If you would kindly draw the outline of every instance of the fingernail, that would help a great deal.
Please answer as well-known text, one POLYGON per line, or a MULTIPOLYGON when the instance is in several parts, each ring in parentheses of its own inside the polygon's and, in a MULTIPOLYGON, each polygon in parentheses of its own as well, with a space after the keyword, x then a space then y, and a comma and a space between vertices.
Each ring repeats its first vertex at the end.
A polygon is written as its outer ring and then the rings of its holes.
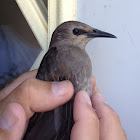
POLYGON ((69 83, 68 82, 70 81, 63 81, 61 82, 56 82, 52 83, 52 90, 55 95, 62 95, 68 93, 69 87, 69 83))
POLYGON ((91 106, 92 106, 92 104, 89 96, 87 92, 85 91, 79 91, 81 92, 83 96, 85 101, 91 106))
POLYGON ((13 127, 16 121, 16 117, 11 110, 7 107, 3 112, 0 117, 0 128, 4 130, 8 130, 13 127))

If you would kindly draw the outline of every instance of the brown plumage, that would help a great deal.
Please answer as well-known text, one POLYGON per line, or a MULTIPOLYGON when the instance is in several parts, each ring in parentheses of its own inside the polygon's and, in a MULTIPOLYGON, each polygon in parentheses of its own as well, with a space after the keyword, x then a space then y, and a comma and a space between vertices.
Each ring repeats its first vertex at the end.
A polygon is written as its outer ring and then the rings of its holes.
POLYGON ((74 87, 74 95, 70 101, 64 105, 54 110, 48 112, 42 113, 35 113, 33 117, 30 120, 28 128, 23 140, 69 140, 70 138, 71 129, 74 123, 73 118, 73 103, 74 97, 77 92, 81 90, 85 90, 91 97, 92 89, 91 91, 92 73, 92 68, 90 59, 88 55, 85 50, 86 44, 92 39, 96 37, 106 37, 115 38, 115 36, 108 33, 103 32, 93 28, 83 23, 75 21, 69 21, 65 22, 57 27, 52 36, 50 46, 48 51, 44 57, 40 65, 36 78, 41 80, 48 81, 55 81, 70 80, 74 87))

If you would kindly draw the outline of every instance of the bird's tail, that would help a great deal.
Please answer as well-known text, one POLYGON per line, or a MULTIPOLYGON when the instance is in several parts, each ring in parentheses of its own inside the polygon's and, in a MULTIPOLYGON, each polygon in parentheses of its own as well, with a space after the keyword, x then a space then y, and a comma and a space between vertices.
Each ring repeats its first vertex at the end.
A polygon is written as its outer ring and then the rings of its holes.
POLYGON ((72 98, 69 102, 62 106, 60 110, 61 118, 61 124, 59 128, 59 131, 57 133, 57 139, 55 140, 70 140, 70 138, 71 130, 74 124, 73 115, 73 103, 72 98))
POLYGON ((55 110, 49 111, 50 112, 40 113, 35 113, 33 117, 30 119, 29 123, 28 128, 24 136, 23 140, 59 140, 70 140, 70 136, 72 127, 74 123, 73 118, 73 100, 72 98, 69 102, 64 105, 60 107, 59 106, 59 111, 55 113, 55 110), (57 118, 59 119, 56 119, 57 118))
POLYGON ((29 120, 29 124, 26 132, 24 136, 23 140, 47 140, 45 139, 50 140, 55 140, 56 136, 56 133, 54 121, 54 110, 51 111, 47 112, 46 112, 42 114, 43 113, 35 113, 35 115, 29 120))

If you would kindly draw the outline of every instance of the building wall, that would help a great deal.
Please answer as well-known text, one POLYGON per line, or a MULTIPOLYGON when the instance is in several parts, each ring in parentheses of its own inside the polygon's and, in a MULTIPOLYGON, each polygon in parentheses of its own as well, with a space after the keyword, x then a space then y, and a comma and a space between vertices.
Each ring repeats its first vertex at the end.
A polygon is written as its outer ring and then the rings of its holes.
POLYGON ((98 29, 106 31, 111 33, 117 36, 117 39, 106 39, 100 38, 92 40, 87 46, 87 50, 91 58, 93 67, 93 75, 95 76, 98 88, 105 97, 109 105, 117 112, 121 119, 122 125, 126 132, 129 140, 140 140, 140 108, 139 110, 140 104, 140 44, 140 40, 139 42, 140 34, 140 15, 139 0, 130 1, 124 0, 123 1, 119 0, 103 0, 105 1, 99 0, 77 0, 78 2, 77 7, 78 5, 77 14, 77 20, 84 22, 98 29))

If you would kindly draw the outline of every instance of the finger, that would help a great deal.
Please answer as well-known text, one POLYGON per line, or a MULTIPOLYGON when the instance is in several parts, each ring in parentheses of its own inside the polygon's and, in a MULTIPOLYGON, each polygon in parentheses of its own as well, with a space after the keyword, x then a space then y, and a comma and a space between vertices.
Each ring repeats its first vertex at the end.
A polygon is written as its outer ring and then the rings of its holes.
POLYGON ((4 111, 0 116, 0 139, 3 140, 20 140, 22 137, 24 133, 26 126, 26 118, 24 110, 21 106, 22 105, 20 105, 16 103, 12 103, 10 104, 6 107, 4 111))
POLYGON ((0 100, 4 99, 9 93, 10 93, 18 86, 24 81, 27 79, 32 78, 34 78, 36 75, 37 74, 37 70, 33 70, 28 72, 27 72, 23 74, 19 77, 13 82, 6 87, 0 91, 0 100))
POLYGON ((4 104, 8 104, 10 102, 15 102, 19 103, 24 109, 28 120, 31 116, 32 116, 34 112, 43 112, 51 110, 67 102, 72 97, 73 93, 73 87, 71 83, 71 82, 68 81, 56 82, 55 83, 43 81, 35 79, 32 78, 25 81, 19 86, 1 102, 0 106, 0 110, 2 110, 1 107, 1 105, 4 109, 4 104))
POLYGON ((91 140, 96 139, 94 140, 99 140, 99 121, 95 112, 93 108, 92 107, 90 99, 88 95, 85 91, 80 91, 76 96, 74 102, 74 106, 73 115, 75 123, 72 129, 71 136, 71 140, 91 140))
POLYGON ((124 132, 122 128, 120 120, 118 116, 113 110, 113 109, 109 107, 106 103, 105 99, 104 98, 100 93, 96 87, 94 90, 94 94, 92 96, 92 102, 93 106, 95 109, 100 122, 100 139, 103 140, 116 140, 120 139, 122 140, 126 140, 126 137, 124 132))

